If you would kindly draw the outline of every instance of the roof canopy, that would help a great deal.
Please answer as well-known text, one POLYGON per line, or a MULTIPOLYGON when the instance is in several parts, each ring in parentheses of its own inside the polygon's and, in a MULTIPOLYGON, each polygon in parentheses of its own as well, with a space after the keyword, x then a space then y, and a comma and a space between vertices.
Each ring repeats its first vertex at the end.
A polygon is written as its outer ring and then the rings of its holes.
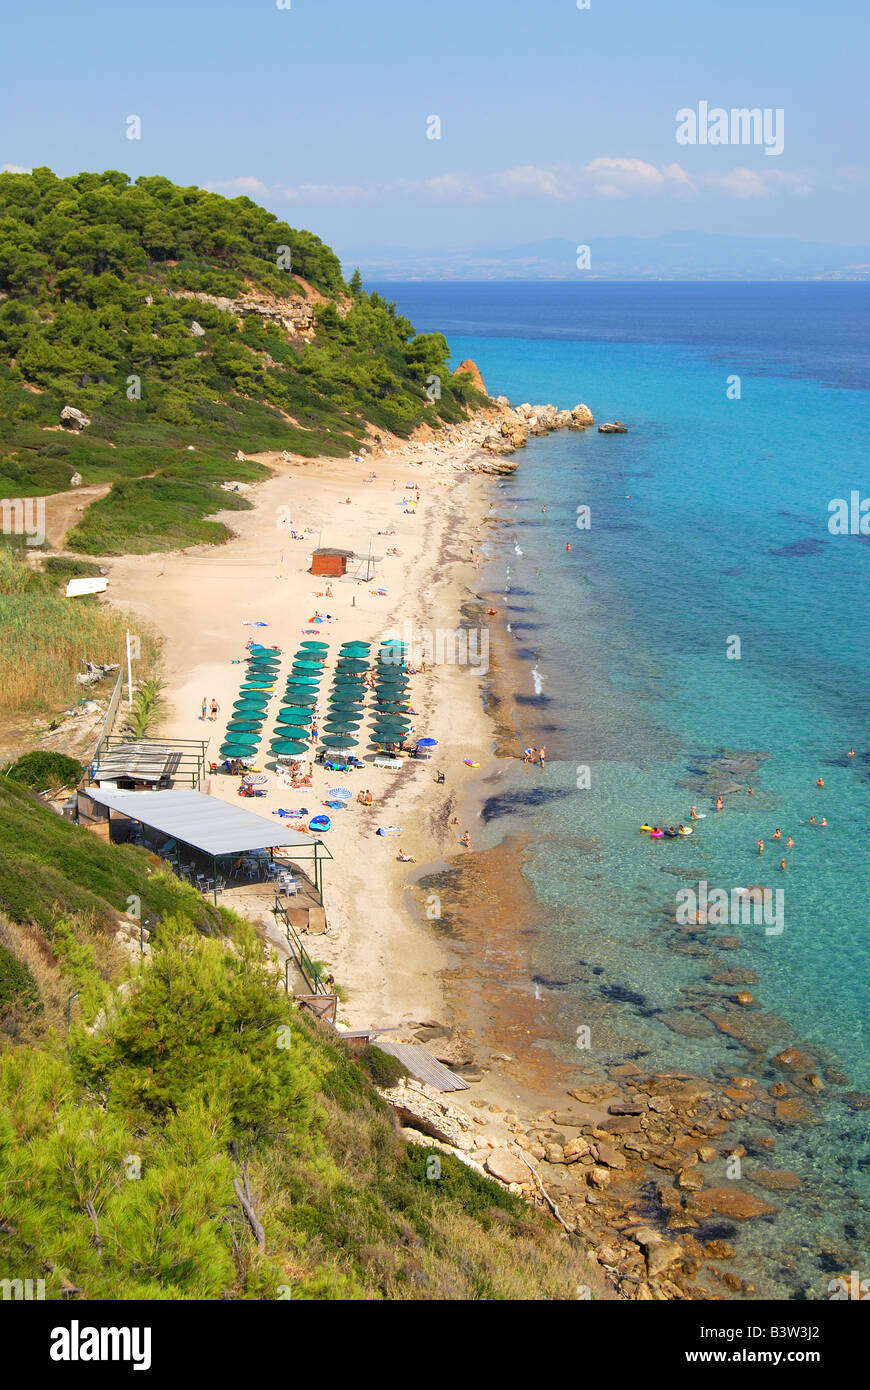
POLYGON ((97 787, 89 787, 86 794, 93 800, 214 857, 281 846, 309 846, 319 842, 312 835, 292 831, 245 809, 192 789, 177 789, 154 792, 115 791, 97 787))

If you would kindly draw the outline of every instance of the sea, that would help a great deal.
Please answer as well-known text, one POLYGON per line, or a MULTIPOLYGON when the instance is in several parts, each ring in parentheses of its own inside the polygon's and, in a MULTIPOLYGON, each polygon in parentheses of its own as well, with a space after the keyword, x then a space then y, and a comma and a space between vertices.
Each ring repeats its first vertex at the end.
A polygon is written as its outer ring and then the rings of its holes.
POLYGON ((584 1023, 590 969, 606 994, 607 1011, 595 1015, 588 1057, 606 1067, 637 1055, 646 1069, 757 1077, 765 1087, 790 1075, 772 1060, 786 1044, 804 1049, 825 1086, 809 1124, 781 1124, 768 1168, 794 1170, 813 1199, 773 1197, 780 1214, 754 1225, 742 1244, 760 1294, 778 1298, 825 1297, 826 1280, 844 1266, 870 1274, 864 1236, 870 1193, 870 1131, 862 1093, 870 1092, 870 603, 870 535, 860 534, 860 502, 870 497, 870 285, 855 283, 510 283, 387 283, 376 287, 422 332, 444 332, 455 364, 470 357, 480 368, 489 394, 567 409, 583 401, 599 422, 621 419, 627 434, 565 431, 528 440, 516 473, 495 485, 483 586, 499 598, 518 657, 512 701, 518 729, 545 730, 549 759, 545 772, 516 763, 484 807, 474 844, 487 847, 513 831, 528 838, 522 867, 547 922, 533 941, 536 990, 560 990, 564 1025, 548 1043, 567 1058, 584 1023), (782 893, 776 922, 728 923, 697 935, 674 922, 679 892, 762 886, 782 893), (720 971, 746 971, 753 1002, 729 1035, 708 1018, 711 988, 733 1000, 736 990, 709 982, 720 971), (692 825, 692 837, 652 839, 639 826, 692 825), (853 506, 855 520, 844 535, 831 528, 836 500, 853 506))

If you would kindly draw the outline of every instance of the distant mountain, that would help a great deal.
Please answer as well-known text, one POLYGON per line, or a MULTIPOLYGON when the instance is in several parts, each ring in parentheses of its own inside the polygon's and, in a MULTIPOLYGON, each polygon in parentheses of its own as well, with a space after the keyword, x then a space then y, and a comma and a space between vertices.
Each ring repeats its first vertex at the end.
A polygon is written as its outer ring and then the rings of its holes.
POLYGON ((790 280, 870 280, 870 245, 848 246, 786 238, 746 237, 688 231, 666 233, 656 237, 619 236, 590 239, 590 269, 577 270, 578 244, 568 239, 555 238, 511 245, 489 243, 466 248, 419 250, 398 247, 348 253, 343 259, 346 268, 359 265, 365 278, 377 281, 402 280, 565 280, 577 277, 605 280, 724 280, 747 281, 790 280))

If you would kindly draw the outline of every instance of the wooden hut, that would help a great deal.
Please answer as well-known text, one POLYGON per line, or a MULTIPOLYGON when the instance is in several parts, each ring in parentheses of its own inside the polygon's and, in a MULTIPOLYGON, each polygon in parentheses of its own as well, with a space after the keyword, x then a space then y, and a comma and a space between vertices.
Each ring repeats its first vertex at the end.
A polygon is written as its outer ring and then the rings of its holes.
POLYGON ((349 550, 329 547, 320 547, 313 552, 311 570, 312 575, 317 575, 340 578, 346 574, 348 560, 354 559, 354 552, 349 550))

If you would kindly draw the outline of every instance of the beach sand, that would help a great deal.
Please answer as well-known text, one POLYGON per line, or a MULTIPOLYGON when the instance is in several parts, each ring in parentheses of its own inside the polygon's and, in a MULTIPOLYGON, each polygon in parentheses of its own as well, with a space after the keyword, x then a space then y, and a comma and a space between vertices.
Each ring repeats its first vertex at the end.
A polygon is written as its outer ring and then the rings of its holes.
MULTIPOLYGON (((338 1020, 351 1027, 383 1027, 445 1018, 441 974, 446 961, 430 925, 409 909, 406 886, 415 866, 397 861, 399 846, 420 865, 444 855, 465 855, 458 838, 467 825, 450 825, 476 772, 462 761, 469 756, 485 769, 491 758, 492 730, 481 703, 481 678, 473 668, 441 664, 411 679, 415 733, 439 740, 430 760, 404 760, 400 772, 374 768, 341 775, 314 765, 313 787, 293 792, 268 771, 268 743, 292 655, 311 627, 331 646, 320 694, 323 707, 340 643, 353 638, 377 642, 393 628, 454 629, 475 588, 476 570, 469 554, 483 539, 489 476, 477 473, 473 447, 428 455, 402 446, 360 462, 324 459, 284 461, 280 455, 256 455, 275 475, 244 490, 253 509, 220 516, 235 532, 229 543, 160 555, 108 558, 110 601, 156 628, 165 640, 163 668, 169 709, 157 732, 169 738, 209 739, 208 759, 215 761, 242 677, 247 639, 282 647, 282 666, 267 717, 259 762, 268 773, 268 795, 238 803, 236 778, 211 775, 203 789, 267 819, 280 845, 279 807, 305 807, 318 814, 330 786, 345 785, 355 794, 345 810, 333 813, 327 843, 335 861, 324 868, 324 899, 330 931, 309 941, 311 956, 325 961, 346 995, 338 1020), (374 580, 328 580, 308 573, 311 552, 318 543, 378 558, 374 580), (215 722, 200 718, 202 697, 216 698, 222 710, 215 722), (401 505, 410 481, 420 487, 420 503, 411 514, 401 505), (402 835, 378 837, 377 827, 401 825, 402 835), (354 798, 368 787, 375 803, 366 809, 354 798), (332 617, 318 626, 307 620, 317 611, 332 617), (309 533, 291 540, 290 528, 309 533)), ((363 741, 355 751, 366 760, 371 751, 363 741)), ((350 561, 348 575, 366 566, 350 561)))

